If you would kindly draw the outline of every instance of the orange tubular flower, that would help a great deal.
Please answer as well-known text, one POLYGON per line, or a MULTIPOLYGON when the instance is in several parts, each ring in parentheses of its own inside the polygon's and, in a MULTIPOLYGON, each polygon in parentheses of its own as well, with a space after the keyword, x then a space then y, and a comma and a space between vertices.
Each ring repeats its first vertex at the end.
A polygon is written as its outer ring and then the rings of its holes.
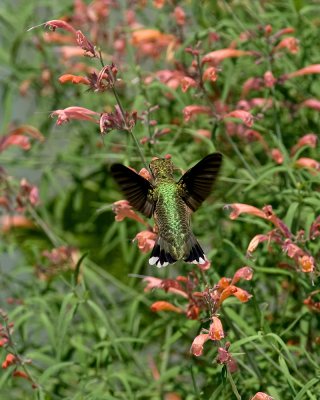
POLYGON ((5 232, 7 232, 15 228, 34 228, 34 225, 32 221, 22 215, 5 215, 0 218, 0 231, 5 232))
POLYGON ((310 65, 308 66, 293 72, 286 75, 284 76, 288 79, 293 78, 299 76, 307 75, 312 74, 320 74, 320 64, 313 64, 315 65, 310 65))
POLYGON ((209 81, 214 82, 217 80, 218 76, 218 69, 215 67, 211 66, 204 70, 202 78, 205 81, 209 81))
POLYGON ((300 148, 304 146, 308 146, 312 148, 315 148, 317 143, 317 139, 318 139, 316 134, 311 133, 305 135, 299 139, 296 145, 292 147, 291 151, 291 155, 294 155, 300 148))
POLYGON ((266 219, 266 217, 265 213, 261 210, 253 206, 245 204, 238 203, 234 203, 226 206, 229 208, 229 206, 233 210, 229 216, 232 220, 236 219, 238 218, 240 214, 245 213, 256 216, 261 218, 266 219))
POLYGON ((16 360, 16 356, 10 353, 6 356, 6 357, 5 361, 2 364, 2 368, 5 369, 14 364, 15 364, 16 360))
POLYGON ((250 51, 239 50, 230 48, 225 48, 227 49, 222 49, 211 52, 205 55, 202 59, 202 64, 206 63, 210 63, 217 64, 224 60, 226 58, 232 58, 252 55, 254 54, 250 51))
POLYGON ((61 110, 55 110, 55 111, 51 113, 51 117, 58 116, 56 124, 58 125, 62 125, 64 123, 68 122, 73 119, 76 120, 86 120, 98 123, 98 121, 93 117, 95 116, 99 116, 100 118, 100 114, 91 110, 82 107, 74 106, 73 107, 69 107, 61 110))
POLYGON ((118 223, 119 222, 123 221, 125 218, 129 218, 141 223, 146 226, 148 225, 140 216, 133 211, 131 206, 127 200, 120 200, 114 203, 113 204, 113 210, 116 215, 115 219, 118 223))
POLYGON ((197 336, 196 336, 191 346, 190 352, 197 357, 202 355, 204 343, 210 339, 209 334, 201 334, 197 336))
POLYGON ((185 76, 185 77, 182 78, 180 84, 181 82, 181 87, 183 92, 185 92, 191 87, 197 87, 197 83, 194 79, 185 76))
POLYGON ((220 340, 224 338, 224 332, 221 321, 218 317, 214 316, 212 318, 212 322, 209 329, 209 338, 212 340, 220 340))
POLYGON ((135 236, 134 241, 137 240, 138 242, 138 247, 142 253, 147 253, 153 249, 157 235, 153 232, 149 231, 141 231, 135 236))
POLYGON ((252 127, 254 120, 254 118, 252 114, 247 111, 241 110, 235 110, 225 115, 224 118, 231 117, 239 119, 248 127, 252 127))
POLYGON ((251 280, 253 275, 253 271, 251 267, 246 266, 237 270, 231 282, 231 284, 235 284, 241 279, 247 280, 251 280))
POLYGON ((165 301, 158 301, 154 303, 153 303, 150 308, 153 312, 165 311, 169 311, 177 313, 184 313, 184 310, 178 307, 177 307, 170 303, 165 301))
POLYGON ((190 106, 186 106, 183 110, 183 113, 185 122, 186 122, 190 121, 193 117, 199 114, 205 114, 210 115, 211 113, 211 108, 207 106, 193 105, 188 105, 190 106))
POLYGON ((300 159, 296 160, 295 165, 298 167, 305 168, 309 169, 313 171, 320 171, 320 162, 310 158, 298 158, 300 159))
POLYGON ((302 107, 307 107, 315 110, 320 111, 320 101, 316 99, 308 99, 306 100, 299 105, 302 107))
POLYGON ((65 74, 59 77, 59 82, 62 84, 69 82, 73 83, 74 84, 83 84, 90 85, 90 82, 88 78, 86 77, 78 76, 70 74, 65 74))
POLYGON ((280 43, 276 46, 274 50, 276 51, 280 49, 287 49, 290 53, 294 54, 298 53, 299 49, 299 42, 296 38, 292 37, 288 37, 283 39, 282 39, 280 43))

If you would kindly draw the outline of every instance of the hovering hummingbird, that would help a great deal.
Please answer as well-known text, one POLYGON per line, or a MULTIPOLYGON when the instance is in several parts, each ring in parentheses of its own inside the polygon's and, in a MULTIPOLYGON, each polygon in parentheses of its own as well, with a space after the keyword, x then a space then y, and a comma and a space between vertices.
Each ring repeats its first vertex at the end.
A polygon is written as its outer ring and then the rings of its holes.
POLYGON ((150 168, 154 179, 152 183, 125 166, 121 164, 114 164, 111 168, 111 173, 119 185, 121 190, 132 207, 147 217, 153 216, 158 227, 158 235, 148 263, 160 267, 164 267, 179 260, 183 260, 189 263, 202 264, 206 263, 206 256, 191 229, 190 216, 192 211, 196 211, 202 203, 209 195, 216 179, 222 162, 222 153, 213 153, 205 157, 189 170, 176 182, 173 175, 174 166, 171 160, 159 158, 151 161, 150 168))

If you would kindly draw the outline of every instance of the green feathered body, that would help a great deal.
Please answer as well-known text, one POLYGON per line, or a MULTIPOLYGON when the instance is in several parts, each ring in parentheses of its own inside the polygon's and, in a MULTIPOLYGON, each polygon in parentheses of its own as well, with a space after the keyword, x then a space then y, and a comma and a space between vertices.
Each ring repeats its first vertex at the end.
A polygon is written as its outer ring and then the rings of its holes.
POLYGON ((182 199, 179 193, 179 187, 174 180, 167 179, 158 181, 153 193, 153 197, 156 205, 155 208, 154 215, 159 231, 159 235, 167 244, 167 248, 171 255, 177 260, 181 259, 185 256, 187 240, 191 233, 190 224, 190 215, 188 208, 182 199))

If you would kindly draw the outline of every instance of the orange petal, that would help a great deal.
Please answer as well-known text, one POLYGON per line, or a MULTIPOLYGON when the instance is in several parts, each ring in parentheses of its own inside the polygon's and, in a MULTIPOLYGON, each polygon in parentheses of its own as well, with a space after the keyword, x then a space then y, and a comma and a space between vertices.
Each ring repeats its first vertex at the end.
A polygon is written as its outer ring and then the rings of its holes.
POLYGON ((13 228, 33 228, 34 226, 33 222, 27 218, 21 215, 5 215, 0 218, 0 228, 3 232, 7 232, 13 228))
POLYGON ((320 171, 320 162, 310 158, 299 158, 299 159, 295 161, 295 165, 302 168, 305 168, 317 171, 320 171))
POLYGON ((150 308, 152 312, 167 311, 171 311, 177 313, 184 313, 184 312, 181 308, 177 307, 170 303, 165 301, 158 301, 154 303, 153 303, 150 308))
POLYGON ((59 77, 59 82, 63 84, 67 82, 70 82, 74 84, 83 84, 90 85, 90 82, 88 78, 80 76, 73 75, 71 74, 65 74, 59 77))
POLYGON ((239 50, 230 48, 225 48, 227 49, 222 49, 211 52, 205 55, 202 59, 202 64, 209 62, 218 63, 225 59, 226 58, 230 58, 253 55, 254 54, 250 51, 239 50))
POLYGON ((224 118, 229 117, 231 117, 241 119, 244 124, 249 127, 252 127, 254 120, 254 118, 252 114, 247 111, 241 110, 235 110, 225 115, 224 118))
POLYGON ((241 279, 247 280, 251 280, 253 275, 253 271, 251 267, 246 266, 237 270, 232 280, 231 284, 235 284, 236 283, 241 279))
POLYGON ((204 343, 208 340, 209 340, 209 334, 201 334, 197 336, 196 336, 191 346, 190 352, 197 357, 202 355, 204 343))
POLYGON ((213 316, 212 318, 212 322, 210 325, 209 332, 209 336, 211 340, 220 340, 224 338, 224 332, 221 321, 218 317, 213 316))
POLYGON ((313 64, 315 65, 310 65, 308 66, 293 72, 286 75, 286 78, 291 78, 299 76, 307 75, 312 74, 320 74, 320 64, 313 64))
POLYGON ((244 213, 260 217, 261 218, 266 219, 266 214, 261 210, 253 206, 245 204, 238 203, 234 203, 226 206, 229 208, 229 206, 233 210, 229 216, 231 220, 237 219, 240 214, 244 213))

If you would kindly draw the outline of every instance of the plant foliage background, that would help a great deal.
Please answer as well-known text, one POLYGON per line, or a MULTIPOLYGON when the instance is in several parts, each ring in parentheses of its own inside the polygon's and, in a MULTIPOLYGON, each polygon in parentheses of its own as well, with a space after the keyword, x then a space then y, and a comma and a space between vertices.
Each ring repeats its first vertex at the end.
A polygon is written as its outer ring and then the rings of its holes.
POLYGON ((3 1, 0 6, 1 152, 0 228, 1 232, 1 356, 3 361, 0 382, 1 398, 24 399, 249 399, 319 399, 319 369, 319 238, 320 232, 319 157, 320 63, 318 2, 314 1, 202 1, 64 1, 3 1), (132 130, 146 160, 169 155, 181 173, 211 152, 218 151, 224 154, 224 164, 213 194, 193 216, 193 229, 212 264, 207 270, 181 262, 160 270, 148 265, 149 243, 145 236, 132 242, 139 232, 151 232, 153 221, 139 222, 129 218, 116 222, 112 204, 123 198, 109 172, 111 164, 119 161, 139 171, 144 166, 129 129, 99 129, 100 113, 108 119, 117 102, 112 88, 94 87, 66 76, 85 77, 102 69, 100 61, 117 67, 115 90, 124 110, 139 116, 132 130), (220 294, 221 278, 231 278, 243 266, 254 274, 239 283, 244 298, 227 295, 213 315, 208 305, 178 295, 172 291, 187 282, 203 299, 220 294), (83 33, 95 47, 95 57, 89 57, 66 28, 50 31, 54 24, 27 29, 51 20, 62 20, 83 33), (224 334, 217 340, 209 339, 197 357, 193 340, 207 332, 214 316, 221 321, 224 334), (61 125, 62 110, 77 106, 98 112, 98 122, 65 113, 70 120, 61 125))

